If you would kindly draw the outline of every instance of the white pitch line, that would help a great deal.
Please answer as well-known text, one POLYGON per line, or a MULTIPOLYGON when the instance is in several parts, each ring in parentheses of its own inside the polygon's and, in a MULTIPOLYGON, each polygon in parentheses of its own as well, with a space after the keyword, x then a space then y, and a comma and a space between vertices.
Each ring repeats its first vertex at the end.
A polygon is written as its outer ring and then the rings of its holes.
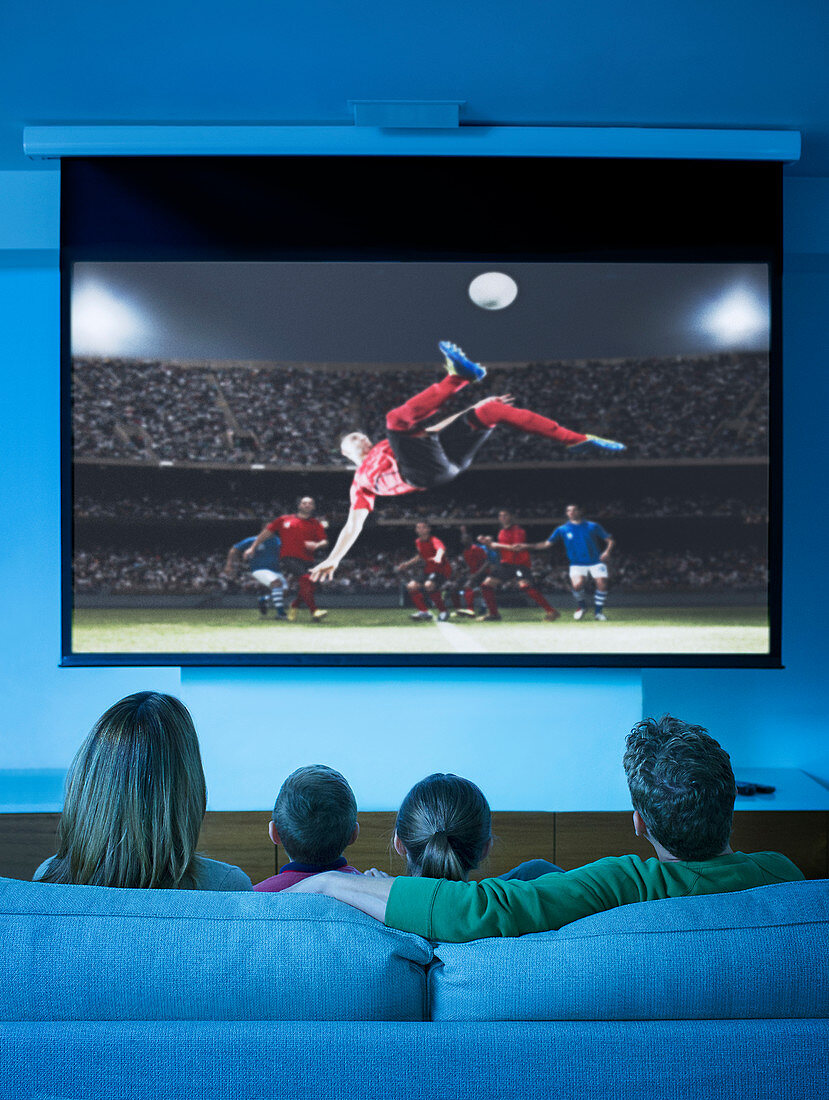
POLYGON ((462 637, 467 629, 448 622, 439 622, 435 624, 451 648, 460 653, 489 653, 488 649, 472 636, 462 637))

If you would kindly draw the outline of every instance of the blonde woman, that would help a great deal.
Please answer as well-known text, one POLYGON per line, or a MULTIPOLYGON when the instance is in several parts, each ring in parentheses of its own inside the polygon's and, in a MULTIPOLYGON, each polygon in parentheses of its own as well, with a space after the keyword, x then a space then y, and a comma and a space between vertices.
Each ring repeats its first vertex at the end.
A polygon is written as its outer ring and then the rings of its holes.
POLYGON ((58 828, 58 852, 38 868, 33 879, 45 882, 130 888, 244 891, 252 889, 251 881, 240 868, 196 854, 196 846, 206 807, 206 787, 196 732, 189 712, 178 698, 154 692, 139 692, 118 701, 101 716, 78 751, 69 772, 64 806, 58 828))

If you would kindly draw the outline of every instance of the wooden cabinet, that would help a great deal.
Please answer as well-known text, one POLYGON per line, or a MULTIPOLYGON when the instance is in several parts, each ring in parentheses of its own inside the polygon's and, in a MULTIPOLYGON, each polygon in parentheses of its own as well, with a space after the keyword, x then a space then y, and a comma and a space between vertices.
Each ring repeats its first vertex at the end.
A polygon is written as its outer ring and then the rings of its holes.
MULTIPOLYGON (((495 841, 491 854, 474 877, 498 875, 528 858, 545 858, 568 870, 608 855, 637 854, 647 859, 653 853, 650 844, 634 835, 630 810, 597 812, 493 812, 492 824, 495 841)), ((747 852, 768 850, 779 851, 791 858, 809 878, 829 878, 829 810, 789 808, 791 799, 784 809, 740 808, 735 811, 732 848, 747 852)), ((268 836, 269 810, 207 813, 200 836, 199 850, 212 858, 240 865, 255 883, 269 877, 288 861, 283 849, 275 849, 268 836)), ((0 813, 0 876, 29 880, 39 864, 56 850, 55 834, 59 813, 0 813)), ((361 832, 358 841, 345 853, 350 863, 362 870, 374 866, 392 875, 405 874, 405 864, 391 846, 395 817, 394 811, 360 813, 361 832)))

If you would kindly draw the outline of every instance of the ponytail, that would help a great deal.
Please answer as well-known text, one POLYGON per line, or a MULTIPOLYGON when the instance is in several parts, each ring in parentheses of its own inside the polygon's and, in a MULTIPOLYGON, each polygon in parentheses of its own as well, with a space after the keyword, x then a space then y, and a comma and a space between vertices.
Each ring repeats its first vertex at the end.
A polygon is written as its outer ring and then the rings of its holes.
POLYGON ((441 878, 465 882, 469 873, 477 867, 491 838, 491 814, 486 798, 474 783, 456 775, 436 773, 417 783, 404 799, 397 817, 396 832, 406 850, 409 874, 414 877, 441 878))

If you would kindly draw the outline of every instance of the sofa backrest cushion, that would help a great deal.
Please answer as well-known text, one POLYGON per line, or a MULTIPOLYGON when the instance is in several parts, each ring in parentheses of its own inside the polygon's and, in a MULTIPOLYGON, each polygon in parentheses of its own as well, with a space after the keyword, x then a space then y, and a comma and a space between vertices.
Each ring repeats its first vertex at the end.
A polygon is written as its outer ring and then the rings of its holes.
POLYGON ((407 1021, 427 1019, 426 967, 433 957, 430 945, 418 937, 392 930, 352 908, 317 895, 138 890, 33 883, 0 879, 0 1019, 29 1020, 274 1020, 344 1020, 407 1021))
POLYGON ((532 934, 513 939, 486 939, 467 944, 437 944, 429 981, 432 1019, 445 1021, 494 1020, 630 1020, 810 1018, 829 1017, 829 879, 770 885, 742 892, 636 903, 580 920, 555 932, 532 934))

